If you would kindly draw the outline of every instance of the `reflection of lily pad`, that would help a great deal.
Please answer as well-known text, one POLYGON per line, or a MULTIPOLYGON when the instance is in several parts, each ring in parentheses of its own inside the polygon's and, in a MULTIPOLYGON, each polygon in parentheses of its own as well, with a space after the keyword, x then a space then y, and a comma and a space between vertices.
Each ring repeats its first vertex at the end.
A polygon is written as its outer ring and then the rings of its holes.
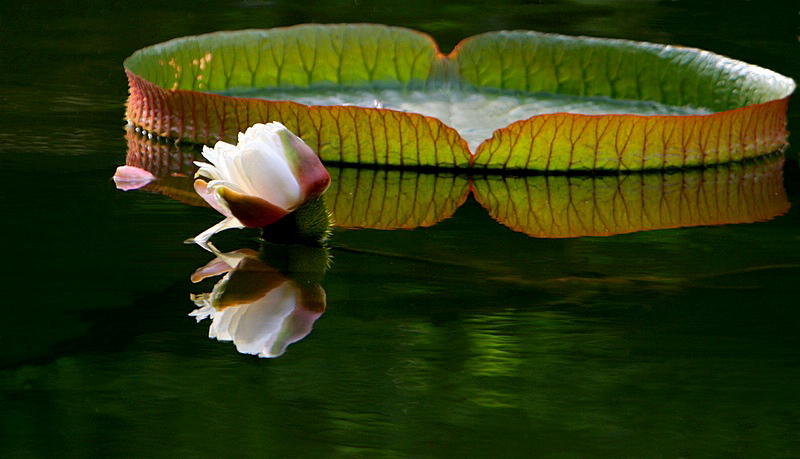
MULTIPOLYGON (((332 182, 324 200, 336 226, 345 228, 406 229, 431 226, 452 216, 471 191, 492 217, 511 228, 536 237, 567 237, 608 235, 666 228, 744 223, 768 220, 787 212, 789 205, 783 183, 784 155, 776 155, 743 162, 682 171, 595 175, 538 175, 523 177, 482 176, 364 168, 329 167, 332 182)), ((129 131, 128 165, 150 170, 158 179, 144 187, 190 204, 206 205, 194 191, 191 177, 193 150, 183 150, 173 143, 162 143, 129 131)))
POLYGON ((603 236, 656 229, 766 221, 786 212, 790 206, 783 184, 783 155, 728 165, 670 173, 652 173, 594 176, 570 176, 490 177, 473 179, 473 190, 476 197, 495 219, 513 229, 535 237, 557 238, 562 237, 603 236))
POLYGON ((450 55, 442 55, 430 37, 410 30, 376 25, 306 25, 287 28, 225 32, 178 39, 138 51, 125 62, 131 91, 127 112, 130 122, 158 135, 206 144, 218 139, 229 140, 255 122, 278 120, 302 137, 327 161, 403 166, 474 167, 493 169, 581 170, 635 170, 717 164, 765 154, 786 146, 785 111, 795 82, 774 72, 699 50, 635 42, 523 32, 493 32, 463 40, 450 55), (542 92, 589 99, 652 101, 659 109, 643 112, 630 105, 632 114, 541 113, 520 111, 518 121, 501 120, 499 128, 471 154, 465 136, 475 146, 494 126, 485 119, 496 118, 490 111, 468 113, 472 126, 482 128, 475 139, 451 117, 416 107, 380 108, 368 108, 351 105, 324 106, 312 98, 313 105, 285 101, 225 96, 221 94, 246 94, 275 99, 299 90, 330 91, 394 91, 407 101, 419 94, 455 95, 459 105, 471 94, 528 99, 542 92))
POLYGON ((431 226, 442 220, 450 217, 466 198, 469 190, 469 182, 466 177, 454 175, 422 174, 411 171, 385 170, 377 170, 365 168, 330 168, 332 179, 332 185, 326 196, 326 203, 333 217, 336 226, 354 228, 395 229, 406 229, 431 226))
POLYGON ((126 165, 145 170, 153 174, 157 178, 142 188, 146 190, 163 194, 183 203, 198 206, 209 206, 198 194, 193 188, 193 176, 197 168, 193 163, 201 158, 199 152, 194 148, 162 142, 144 136, 132 129, 127 129, 126 134, 128 148, 126 160, 126 165))

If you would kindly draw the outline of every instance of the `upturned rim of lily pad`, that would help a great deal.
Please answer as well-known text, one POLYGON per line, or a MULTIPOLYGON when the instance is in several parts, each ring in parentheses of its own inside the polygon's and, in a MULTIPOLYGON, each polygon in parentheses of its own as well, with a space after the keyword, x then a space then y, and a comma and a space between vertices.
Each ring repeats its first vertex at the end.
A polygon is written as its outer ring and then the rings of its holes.
POLYGON ((464 39, 446 56, 429 35, 409 29, 372 24, 306 24, 287 27, 220 32, 179 38, 141 49, 124 61, 130 89, 126 112, 129 123, 161 137, 208 145, 218 140, 230 140, 256 122, 279 121, 302 138, 328 163, 491 171, 535 170, 553 172, 658 170, 718 164, 752 158, 783 149, 787 145, 786 114, 789 99, 796 86, 793 80, 773 71, 698 49, 617 39, 569 36, 528 31, 494 31, 464 39), (706 107, 714 113, 693 115, 588 115, 569 113, 537 115, 500 128, 472 153, 460 133, 433 117, 381 108, 305 105, 295 102, 226 96, 214 93, 235 88, 283 89, 321 86, 423 89, 446 86, 494 91, 501 90, 654 101, 666 104, 706 107))

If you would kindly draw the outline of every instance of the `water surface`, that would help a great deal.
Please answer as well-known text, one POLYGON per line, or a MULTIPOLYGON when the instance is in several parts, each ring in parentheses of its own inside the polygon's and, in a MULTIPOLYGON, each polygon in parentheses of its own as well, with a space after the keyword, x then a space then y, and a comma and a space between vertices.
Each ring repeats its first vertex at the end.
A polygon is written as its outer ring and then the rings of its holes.
MULTIPOLYGON (((491 8, 480 2, 174 2, 166 7, 146 2, 112 6, 87 0, 75 3, 24 2, 0 7, 2 40, 0 89, 0 157, 6 164, 3 196, 5 325, 0 333, 0 450, 7 457, 293 457, 680 457, 791 457, 800 455, 799 333, 800 233, 797 146, 765 166, 742 165, 722 172, 692 172, 683 177, 628 176, 677 191, 661 205, 630 200, 643 185, 534 177, 508 184, 491 177, 469 194, 470 178, 446 176, 448 196, 435 206, 388 212, 390 203, 426 203, 406 196, 441 189, 440 181, 414 175, 337 171, 337 178, 379 192, 387 216, 415 215, 414 228, 396 229, 410 220, 363 219, 335 228, 331 245, 332 264, 320 281, 327 305, 309 333, 274 360, 238 353, 234 344, 209 338, 209 321, 196 322, 190 296, 211 291, 218 277, 192 284, 190 276, 214 257, 182 241, 219 221, 215 212, 159 190, 118 191, 110 179, 116 166, 125 163, 129 145, 124 128, 125 77, 120 63, 136 49, 175 37, 224 29, 282 26, 300 22, 374 22, 413 27, 431 34, 445 50, 464 37, 490 30, 523 28, 551 32, 616 37, 701 47, 798 78, 797 10, 791 2, 708 2, 495 2, 491 8), (593 209, 594 187, 612 203, 639 203, 642 210, 718 212, 724 220, 675 218, 675 228, 581 237, 532 236, 508 217, 528 215, 522 196, 550 196, 552 208, 567 216, 593 209), (492 204, 503 189, 513 194, 514 213, 492 204), (737 191, 735 202, 707 192, 711 184, 737 191), (391 195, 390 183, 410 185, 391 195)), ((259 249, 256 232, 230 231, 214 239, 223 250, 259 249)), ((792 103, 789 130, 800 121, 792 103)), ((185 157, 173 152, 166 157, 186 165, 185 157)), ((351 206, 353 216, 376 215, 351 206)))

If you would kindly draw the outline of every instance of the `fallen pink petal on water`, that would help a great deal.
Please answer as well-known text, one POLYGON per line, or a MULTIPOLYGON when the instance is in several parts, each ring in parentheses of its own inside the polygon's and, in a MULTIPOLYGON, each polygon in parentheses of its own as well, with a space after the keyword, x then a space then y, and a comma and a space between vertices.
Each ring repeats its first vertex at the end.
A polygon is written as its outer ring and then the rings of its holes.
POLYGON ((126 191, 138 189, 146 185, 155 179, 154 175, 148 171, 137 167, 124 165, 118 167, 113 177, 116 187, 121 190, 126 191))

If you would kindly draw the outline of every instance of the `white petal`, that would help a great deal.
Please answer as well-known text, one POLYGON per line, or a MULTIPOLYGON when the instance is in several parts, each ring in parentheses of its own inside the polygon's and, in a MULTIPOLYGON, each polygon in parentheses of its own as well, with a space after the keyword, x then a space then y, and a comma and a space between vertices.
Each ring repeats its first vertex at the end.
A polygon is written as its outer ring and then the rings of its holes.
POLYGON ((275 122, 266 124, 256 124, 238 135, 238 142, 236 146, 221 141, 216 143, 214 148, 204 147, 203 154, 212 164, 197 163, 200 168, 198 174, 209 178, 213 181, 219 180, 237 185, 229 187, 245 194, 258 197, 287 210, 293 210, 303 201, 302 189, 290 166, 282 136, 289 132, 282 124, 275 122))
POLYGON ((215 313, 215 309, 209 305, 204 305, 199 308, 192 311, 188 316, 194 317, 198 323, 203 320, 210 317, 211 317, 213 321, 213 314, 215 313))
POLYGON ((204 145, 202 155, 212 163, 216 165, 220 162, 220 158, 224 156, 224 152, 228 152, 232 149, 236 149, 234 145, 227 143, 223 141, 218 141, 213 148, 204 145))
POLYGON ((272 122, 271 123, 263 124, 259 123, 252 126, 243 133, 239 133, 239 143, 246 142, 256 141, 269 142, 269 139, 275 136, 278 131, 287 129, 280 122, 272 122))
POLYGON ((234 228, 244 228, 240 221, 234 217, 229 217, 209 228, 193 238, 186 241, 188 243, 195 243, 212 253, 219 253, 219 251, 214 248, 209 241, 212 236, 218 232, 234 228))
POLYGON ((208 182, 207 186, 209 190, 214 190, 221 186, 228 188, 239 193, 249 194, 246 189, 241 188, 238 184, 225 180, 213 180, 208 182))
POLYGON ((245 194, 252 195, 257 195, 256 190, 252 187, 250 178, 252 166, 245 163, 243 152, 240 145, 238 148, 238 152, 236 156, 231 158, 228 164, 231 172, 231 180, 241 188, 245 194))
POLYGON ((218 178, 232 182, 237 183, 241 182, 241 173, 233 164, 240 155, 240 150, 235 146, 221 141, 216 144, 214 150, 204 146, 203 155, 212 162, 218 172, 218 178))
MULTIPOLYGON (((233 333, 233 340, 239 352, 267 357, 275 357, 279 355, 272 351, 273 343, 279 338, 285 321, 295 309, 297 302, 296 291, 290 284, 286 283, 270 292, 264 297, 252 304, 242 307, 244 309, 233 333)), ((285 346, 281 346, 281 353, 285 346)))
POLYGON ((236 328, 247 306, 239 306, 226 308, 222 310, 216 310, 212 315, 212 323, 209 329, 209 337, 217 339, 221 341, 234 341, 236 328))
POLYGON ((238 140, 239 144, 255 141, 264 135, 263 129, 266 125, 261 123, 257 123, 250 127, 245 130, 245 132, 240 132, 238 135, 238 140))
POLYGON ((222 179, 221 173, 218 168, 211 164, 195 161, 194 163, 199 169, 195 174, 195 178, 200 176, 208 178, 212 180, 218 180, 222 179))
POLYGON ((242 165, 248 172, 248 182, 253 194, 271 203, 286 209, 293 209, 301 200, 301 187, 281 152, 262 143, 254 143, 246 145, 242 152, 242 165))

